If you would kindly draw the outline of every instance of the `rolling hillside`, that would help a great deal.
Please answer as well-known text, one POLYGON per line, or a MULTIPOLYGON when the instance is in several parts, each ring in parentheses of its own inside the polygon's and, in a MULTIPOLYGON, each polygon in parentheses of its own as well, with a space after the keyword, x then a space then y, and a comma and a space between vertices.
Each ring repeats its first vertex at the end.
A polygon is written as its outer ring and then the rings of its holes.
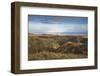
POLYGON ((83 58, 87 58, 87 51, 88 53, 87 46, 87 39, 88 41, 87 37, 74 35, 75 36, 69 35, 60 36, 58 35, 51 35, 47 34, 43 35, 38 35, 29 33, 28 40, 28 60, 43 60, 58 59, 70 59, 83 58))

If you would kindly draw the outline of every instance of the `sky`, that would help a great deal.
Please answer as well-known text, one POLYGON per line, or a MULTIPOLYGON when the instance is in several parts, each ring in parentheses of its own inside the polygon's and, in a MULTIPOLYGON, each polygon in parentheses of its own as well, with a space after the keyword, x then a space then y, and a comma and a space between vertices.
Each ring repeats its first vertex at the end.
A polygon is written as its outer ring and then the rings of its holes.
POLYGON ((29 25, 28 29, 29 27, 29 32, 32 33, 44 33, 49 34, 47 33, 52 34, 58 32, 60 33, 64 32, 68 32, 81 33, 87 33, 88 29, 88 18, 86 17, 78 17, 64 16, 53 16, 39 15, 28 15, 28 27, 29 25))

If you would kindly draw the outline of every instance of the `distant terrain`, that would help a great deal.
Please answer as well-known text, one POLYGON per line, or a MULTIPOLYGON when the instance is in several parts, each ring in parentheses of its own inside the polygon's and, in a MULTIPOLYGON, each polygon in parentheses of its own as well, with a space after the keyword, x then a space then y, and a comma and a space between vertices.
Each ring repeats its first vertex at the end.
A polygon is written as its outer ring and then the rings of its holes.
POLYGON ((81 35, 60 35, 44 34, 38 34, 28 33, 28 60, 43 60, 58 59, 73 59, 86 58, 88 57, 88 53, 87 44, 88 40, 87 36, 83 35, 85 36, 81 35))

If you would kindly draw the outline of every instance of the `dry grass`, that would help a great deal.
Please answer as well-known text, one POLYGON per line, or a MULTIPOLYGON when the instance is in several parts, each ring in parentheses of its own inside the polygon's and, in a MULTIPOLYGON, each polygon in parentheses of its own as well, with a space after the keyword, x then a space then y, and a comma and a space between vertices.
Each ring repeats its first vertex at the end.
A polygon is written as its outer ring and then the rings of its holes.
POLYGON ((28 60, 44 60, 59 59, 76 59, 83 58, 87 58, 88 53, 87 46, 87 40, 89 40, 85 37, 86 38, 79 36, 53 36, 47 35, 49 36, 43 36, 45 35, 41 36, 32 35, 28 37, 28 60))
POLYGON ((28 56, 29 60, 44 60, 57 59, 72 59, 83 58, 87 58, 87 55, 79 54, 68 53, 64 53, 56 52, 58 53, 53 52, 43 51, 42 52, 32 53, 28 55, 29 57, 28 56))

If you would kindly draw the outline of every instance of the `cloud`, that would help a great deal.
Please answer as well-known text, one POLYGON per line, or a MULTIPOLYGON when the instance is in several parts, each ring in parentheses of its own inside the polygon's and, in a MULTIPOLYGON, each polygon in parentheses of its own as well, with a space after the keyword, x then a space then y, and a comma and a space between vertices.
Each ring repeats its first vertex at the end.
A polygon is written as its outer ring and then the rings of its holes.
POLYGON ((29 32, 33 32, 34 33, 39 32, 44 33, 48 33, 61 32, 87 32, 87 25, 85 24, 80 24, 82 25, 78 24, 77 25, 73 24, 75 25, 71 24, 48 24, 34 23, 30 22, 29 25, 29 32))
POLYGON ((88 30, 88 18, 86 17, 71 17, 65 16, 67 17, 57 16, 45 16, 39 15, 41 16, 37 15, 36 16, 34 15, 31 16, 31 14, 28 18, 29 24, 29 32, 37 33, 38 32, 43 33, 47 33, 62 32, 87 32, 88 30))
POLYGON ((58 28, 58 25, 54 24, 50 25, 52 24, 39 24, 41 23, 34 24, 30 23, 29 26, 29 32, 38 32, 47 33, 60 32, 64 32, 65 31, 63 27, 59 26, 58 28))

